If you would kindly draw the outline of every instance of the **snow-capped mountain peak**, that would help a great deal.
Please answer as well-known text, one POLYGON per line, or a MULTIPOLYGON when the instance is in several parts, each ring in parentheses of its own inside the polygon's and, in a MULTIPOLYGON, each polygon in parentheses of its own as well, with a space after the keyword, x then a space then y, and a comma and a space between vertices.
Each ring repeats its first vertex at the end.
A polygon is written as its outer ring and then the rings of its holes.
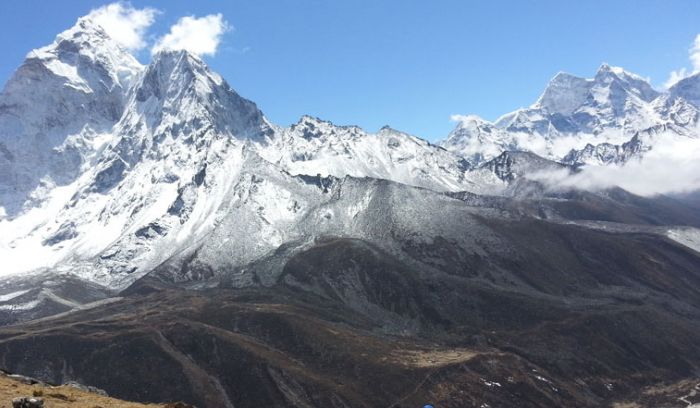
POLYGON ((162 51, 157 54, 135 84, 123 118, 117 126, 122 134, 143 134, 156 139, 166 137, 182 137, 201 143, 200 135, 206 134, 244 139, 261 139, 271 132, 270 125, 255 104, 237 94, 222 77, 215 73, 198 57, 186 51, 162 51))
MULTIPOLYGON (((627 98, 634 96, 646 102, 650 102, 661 94, 653 88, 647 80, 635 74, 630 73, 619 67, 614 67, 607 64, 602 64, 598 70, 593 81, 593 86, 591 91, 594 93, 594 97, 599 96, 595 94, 597 89, 608 89, 609 93, 603 97, 614 98, 627 98)), ((602 101, 609 102, 607 99, 602 101)))
POLYGON ((368 177, 387 179, 437 190, 469 190, 474 191, 482 189, 477 180, 472 180, 467 170, 471 167, 468 162, 442 148, 417 137, 385 126, 376 133, 370 133, 357 126, 337 126, 330 122, 309 116, 305 116, 288 128, 277 128, 274 137, 269 138, 266 143, 258 143, 254 146, 265 159, 280 166, 292 174, 368 177))
POLYGON ((137 93, 139 99, 145 99, 143 91, 151 91, 158 99, 175 98, 177 92, 183 94, 189 92, 197 92, 196 96, 204 94, 210 94, 215 86, 223 85, 223 79, 217 74, 211 72, 205 63, 197 56, 185 50, 163 50, 156 54, 145 72, 141 88, 137 93))
POLYGON ((451 151, 457 152, 472 164, 480 163, 496 156, 505 150, 509 150, 507 133, 500 129, 492 123, 476 115, 468 115, 464 116, 458 115, 456 118, 458 122, 456 127, 442 144, 443 147, 451 151))
POLYGON ((545 90, 536 103, 531 107, 535 109, 542 108, 552 113, 560 113, 566 115, 570 114, 584 103, 588 95, 590 89, 591 81, 563 72, 559 72, 555 76, 549 83, 545 90))
POLYGON ((700 72, 698 72, 680 80, 669 88, 669 93, 672 97, 681 98, 700 108, 700 72))
POLYGON ((291 125, 289 129, 291 131, 303 138, 308 140, 316 138, 321 138, 339 134, 341 132, 346 136, 357 136, 360 132, 361 129, 357 126, 352 125, 340 126, 336 125, 330 121, 309 115, 303 115, 296 123, 291 125))
POLYGON ((580 108, 594 104, 602 105, 618 103, 624 103, 631 95, 647 102, 654 100, 659 94, 645 79, 635 74, 630 73, 619 67, 615 67, 603 62, 592 79, 583 78, 560 71, 549 83, 545 90, 536 103, 530 107, 534 109, 544 109, 551 114, 571 115, 580 108))
POLYGON ((3 198, 0 218, 14 216, 27 207, 38 205, 46 198, 45 192, 57 185, 65 185, 73 182, 90 163, 108 140, 107 134, 123 114, 128 89, 143 68, 137 60, 108 36, 103 29, 88 18, 81 18, 74 26, 58 35, 52 44, 30 52, 24 62, 6 84, 0 98, 0 193, 3 198))
POLYGON ((32 51, 27 55, 27 59, 36 58, 45 62, 46 66, 57 75, 63 76, 80 84, 82 78, 78 71, 81 58, 94 64, 98 64, 105 69, 106 73, 112 77, 114 84, 126 89, 135 76, 144 68, 134 57, 109 36, 101 26, 88 17, 81 17, 74 26, 59 34, 53 43, 32 51))
MULTIPOLYGON (((575 155, 580 158, 604 157, 605 160, 591 159, 591 162, 599 163, 606 160, 612 151, 626 151, 623 145, 639 134, 639 144, 632 154, 642 154, 649 150, 647 145, 659 135, 658 129, 667 129, 672 134, 687 136, 693 133, 697 127, 698 109, 680 95, 693 99, 694 92, 700 88, 693 85, 690 78, 667 93, 656 91, 645 78, 616 67, 603 63, 592 78, 584 78, 562 72, 554 76, 536 102, 528 108, 520 109, 502 116, 493 124, 500 132, 484 132, 485 125, 475 121, 463 120, 442 144, 446 148, 468 159, 483 162, 496 156, 499 150, 520 150, 529 151, 553 160, 561 160, 568 156, 575 155), (590 154, 576 154, 581 148, 590 154)), ((625 154, 624 160, 632 156, 625 154)))

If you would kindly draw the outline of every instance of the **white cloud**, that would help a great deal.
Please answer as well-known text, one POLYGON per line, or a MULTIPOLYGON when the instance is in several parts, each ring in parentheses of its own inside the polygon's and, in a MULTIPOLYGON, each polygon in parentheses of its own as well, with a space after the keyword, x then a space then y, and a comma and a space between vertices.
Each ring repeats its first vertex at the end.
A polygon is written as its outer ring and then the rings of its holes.
POLYGON ((683 68, 671 72, 669 79, 665 82, 664 86, 667 88, 671 86, 680 80, 690 75, 700 72, 700 33, 695 38, 693 44, 689 50, 689 59, 692 66, 692 70, 690 70, 683 68))
POLYGON ((454 122, 463 123, 467 123, 471 120, 472 116, 471 115, 453 114, 450 116, 450 120, 454 122))
POLYGON ((142 9, 137 9, 127 2, 118 2, 106 5, 93 10, 86 16, 103 28, 111 38, 118 42, 121 46, 130 51, 137 51, 142 49, 146 46, 145 35, 147 30, 153 23, 159 11, 155 9, 147 7, 142 9))
POLYGON ((221 14, 213 14, 198 18, 192 16, 188 16, 180 18, 177 23, 170 28, 170 32, 157 40, 151 51, 154 54, 162 50, 186 50, 197 55, 215 55, 222 36, 230 27, 221 14))
POLYGON ((542 182, 554 190, 572 188, 595 191, 617 186, 636 194, 646 196, 651 196, 659 194, 666 194, 692 192, 700 189, 700 159, 700 139, 668 136, 668 142, 655 144, 653 149, 646 154, 642 160, 634 160, 620 166, 586 166, 580 172, 571 174, 566 170, 535 173, 527 177, 542 182))
POLYGON ((663 84, 664 88, 669 88, 676 83, 682 79, 688 76, 688 72, 686 68, 682 68, 678 70, 676 70, 671 72, 669 77, 665 83, 663 84))
POLYGON ((700 71, 700 34, 698 34, 695 39, 693 45, 689 51, 691 64, 692 62, 694 72, 700 71))

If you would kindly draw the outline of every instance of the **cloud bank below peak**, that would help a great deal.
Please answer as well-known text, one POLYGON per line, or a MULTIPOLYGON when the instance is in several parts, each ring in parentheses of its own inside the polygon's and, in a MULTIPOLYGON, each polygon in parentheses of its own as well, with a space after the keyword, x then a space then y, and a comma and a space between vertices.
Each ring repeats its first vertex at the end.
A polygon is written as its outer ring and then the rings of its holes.
POLYGON ((644 156, 637 160, 632 160, 622 165, 613 165, 599 166, 593 165, 585 166, 578 172, 572 173, 565 169, 550 171, 536 172, 525 176, 532 180, 539 181, 552 190, 564 190, 573 188, 581 190, 598 191, 614 187, 619 187, 638 195, 645 196, 653 196, 661 194, 681 194, 700 190, 700 163, 697 159, 700 155, 700 139, 690 138, 670 138, 669 143, 657 144, 644 156))

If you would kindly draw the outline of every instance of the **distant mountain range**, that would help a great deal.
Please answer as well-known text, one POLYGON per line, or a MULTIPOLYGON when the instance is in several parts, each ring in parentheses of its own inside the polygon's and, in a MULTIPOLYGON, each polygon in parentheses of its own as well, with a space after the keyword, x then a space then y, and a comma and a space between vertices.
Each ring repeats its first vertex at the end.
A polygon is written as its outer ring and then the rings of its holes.
POLYGON ((658 143, 667 143, 674 138, 697 138, 698 134, 700 74, 696 74, 684 79, 665 92, 656 91, 645 79, 616 67, 603 64, 591 80, 564 73, 557 74, 550 82, 536 103, 530 107, 507 114, 492 123, 475 116, 461 117, 459 125, 441 145, 475 163, 490 159, 506 150, 524 150, 533 152, 549 159, 574 164, 621 164, 634 157, 638 157, 658 143))
MULTIPOLYGON (((143 66, 89 19, 83 18, 72 28, 60 34, 52 45, 30 52, 26 60, 8 82, 0 98, 0 206, 5 223, 1 226, 4 254, 36 253, 43 256, 15 262, 7 270, 26 270, 88 259, 107 264, 102 283, 114 280, 115 271, 145 270, 165 259, 164 251, 151 251, 157 241, 176 252, 172 239, 185 246, 210 232, 220 211, 228 211, 232 190, 248 170, 246 163, 293 175, 371 177, 442 191, 503 194, 516 174, 493 173, 496 165, 489 163, 506 151, 527 151, 574 167, 583 164, 618 164, 639 156, 670 138, 695 138, 698 121, 697 98, 700 76, 687 77, 665 93, 656 91, 643 78, 603 64, 592 80, 561 73, 554 77, 534 106, 508 114, 491 124, 474 116, 463 117, 455 130, 439 146, 385 126, 374 135, 354 126, 339 126, 306 115, 288 129, 271 123, 254 104, 238 95, 220 76, 210 71, 203 61, 185 51, 159 52, 148 66, 143 66), (112 265, 117 256, 104 258, 104 253, 120 253, 120 249, 129 253, 127 265, 112 265), (160 233, 145 239, 133 233, 158 224, 160 233)), ((527 169, 553 166, 532 155, 534 162, 527 169)), ((279 207, 279 196, 261 203, 261 207, 279 207)), ((275 217, 290 215, 281 209, 275 217)))

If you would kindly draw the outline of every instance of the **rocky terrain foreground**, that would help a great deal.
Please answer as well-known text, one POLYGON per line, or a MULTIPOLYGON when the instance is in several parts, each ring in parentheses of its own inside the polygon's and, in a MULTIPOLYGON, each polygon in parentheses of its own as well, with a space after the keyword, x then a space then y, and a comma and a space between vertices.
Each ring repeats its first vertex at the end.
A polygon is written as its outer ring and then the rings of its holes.
POLYGON ((22 399, 32 399, 47 408, 59 407, 84 408, 94 408, 99 407, 108 408, 187 408, 184 404, 143 404, 111 398, 98 392, 91 392, 86 386, 72 385, 53 386, 23 376, 0 373, 0 408, 13 408, 13 400, 22 399))

